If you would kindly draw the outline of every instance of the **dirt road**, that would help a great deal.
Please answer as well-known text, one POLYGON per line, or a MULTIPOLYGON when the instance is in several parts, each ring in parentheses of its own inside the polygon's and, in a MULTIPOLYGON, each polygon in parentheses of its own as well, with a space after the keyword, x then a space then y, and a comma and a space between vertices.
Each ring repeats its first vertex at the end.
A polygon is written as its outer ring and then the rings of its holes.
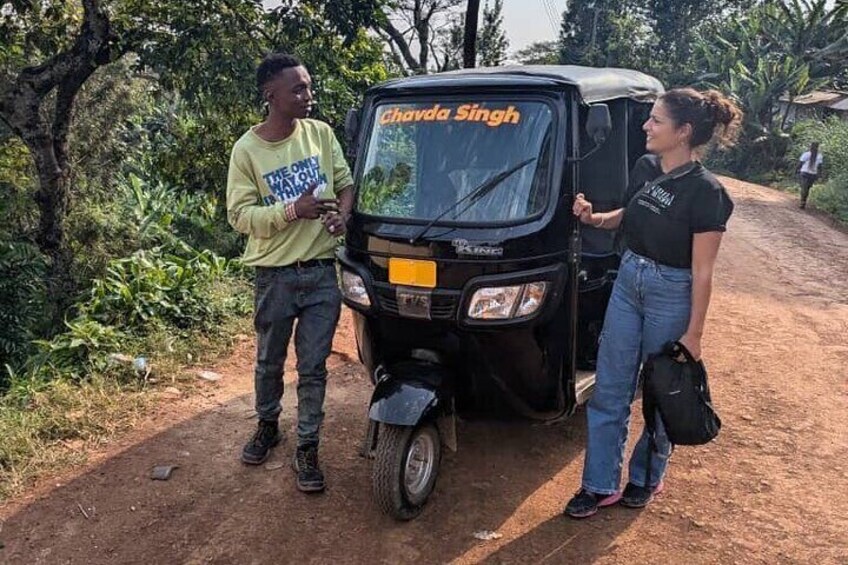
MULTIPOLYGON (((643 513, 615 508, 580 523, 559 516, 564 503, 578 486, 585 432, 583 413, 556 427, 523 423, 464 422, 460 428, 460 452, 447 456, 436 492, 422 518, 402 525, 382 516, 369 499, 370 464, 357 456, 370 388, 363 371, 352 361, 354 344, 347 317, 336 339, 322 455, 330 486, 326 495, 308 498, 296 491, 288 464, 291 442, 277 451, 265 468, 245 468, 236 457, 250 430, 252 341, 245 339, 230 358, 215 368, 224 379, 184 399, 166 399, 145 425, 68 476, 54 478, 0 510, 0 563, 239 563, 590 563, 848 563, 848 236, 796 208, 788 196, 749 184, 727 181, 738 207, 723 246, 705 348, 715 399, 726 426, 716 443, 702 448, 679 448, 673 457, 666 492, 643 513), (169 482, 152 482, 148 477, 153 464, 179 464, 169 482), (471 534, 482 529, 500 531, 502 539, 479 542, 471 534)), ((292 395, 286 394, 285 426, 293 433, 292 395)))

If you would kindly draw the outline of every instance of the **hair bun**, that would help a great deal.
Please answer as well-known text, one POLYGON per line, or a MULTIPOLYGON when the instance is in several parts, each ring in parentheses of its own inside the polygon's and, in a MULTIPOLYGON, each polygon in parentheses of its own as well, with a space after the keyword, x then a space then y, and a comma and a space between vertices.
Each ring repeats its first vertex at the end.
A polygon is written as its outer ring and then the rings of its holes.
POLYGON ((667 91, 660 99, 665 104, 677 125, 687 123, 693 128, 693 132, 690 143, 693 148, 703 146, 714 140, 720 147, 726 148, 733 145, 738 135, 742 122, 743 113, 733 101, 722 93, 716 90, 709 90, 700 92, 692 88, 680 88, 667 91))
POLYGON ((735 104, 726 96, 722 93, 716 90, 707 90, 702 93, 707 104, 713 111, 717 123, 727 126, 731 124, 739 111, 735 104))

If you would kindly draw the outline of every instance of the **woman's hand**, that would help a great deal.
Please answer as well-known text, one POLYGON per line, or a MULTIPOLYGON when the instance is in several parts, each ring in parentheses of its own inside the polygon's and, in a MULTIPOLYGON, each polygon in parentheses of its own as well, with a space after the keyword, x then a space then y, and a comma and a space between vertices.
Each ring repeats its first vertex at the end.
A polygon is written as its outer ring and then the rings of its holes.
POLYGON ((701 338, 688 333, 686 333, 678 340, 691 354, 696 361, 700 361, 702 352, 701 347, 701 338))
POLYGON ((573 214, 580 219, 581 222, 585 224, 592 224, 596 223, 593 218, 593 207, 592 203, 586 200, 583 193, 576 194, 576 197, 573 206, 573 214))

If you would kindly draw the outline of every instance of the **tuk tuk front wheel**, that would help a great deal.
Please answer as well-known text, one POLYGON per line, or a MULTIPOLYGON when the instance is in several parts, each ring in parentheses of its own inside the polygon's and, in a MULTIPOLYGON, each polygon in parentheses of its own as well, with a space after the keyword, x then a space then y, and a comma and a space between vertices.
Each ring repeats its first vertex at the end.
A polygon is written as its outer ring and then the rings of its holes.
POLYGON ((374 496, 378 504, 385 513, 399 520, 408 521, 419 515, 434 488, 439 469, 441 453, 441 440, 436 426, 430 422, 413 427, 381 424, 378 432, 372 478, 374 496))

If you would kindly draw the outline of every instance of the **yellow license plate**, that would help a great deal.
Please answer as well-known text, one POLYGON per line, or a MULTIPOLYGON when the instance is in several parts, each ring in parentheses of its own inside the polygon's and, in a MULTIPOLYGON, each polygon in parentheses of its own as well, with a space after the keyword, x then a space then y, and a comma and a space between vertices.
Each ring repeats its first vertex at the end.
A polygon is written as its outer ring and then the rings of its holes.
POLYGON ((437 280, 436 275, 436 263, 432 261, 427 261, 407 259, 389 258, 389 281, 393 284, 430 288, 435 288, 437 280))

